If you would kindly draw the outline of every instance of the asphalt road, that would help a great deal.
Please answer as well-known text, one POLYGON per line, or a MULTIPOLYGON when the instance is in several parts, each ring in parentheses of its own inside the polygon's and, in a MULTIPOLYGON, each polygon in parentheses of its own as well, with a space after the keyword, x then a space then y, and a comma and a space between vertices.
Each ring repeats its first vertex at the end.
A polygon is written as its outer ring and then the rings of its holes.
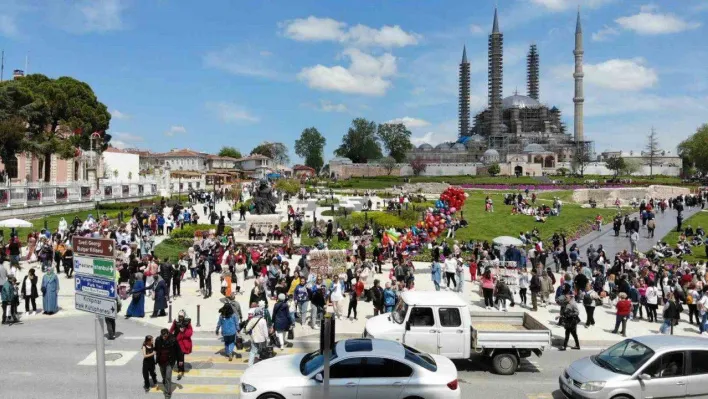
MULTIPOLYGON (((0 327, 0 395, 3 399, 62 398, 96 398, 96 366, 91 361, 95 355, 94 320, 90 315, 40 320, 26 324, 0 327)), ((594 353, 598 350, 560 352, 552 348, 539 358, 535 356, 524 361, 515 376, 499 376, 489 372, 485 362, 478 358, 457 362, 464 397, 484 397, 514 399, 538 399, 561 398, 557 385, 557 377, 569 363, 578 358, 594 353)), ((195 352, 187 358, 189 372, 177 386, 173 397, 213 398, 234 398, 238 389, 239 377, 247 366, 245 359, 235 359, 231 363, 217 353, 223 346, 213 334, 197 333, 194 338, 195 352)), ((107 367, 108 398, 117 399, 143 397, 162 397, 161 392, 154 390, 147 394, 142 389, 141 360, 139 352, 143 337, 148 334, 156 336, 159 332, 134 320, 127 321, 119 318, 117 324, 118 338, 114 341, 106 341, 106 350, 109 361, 107 367)), ((316 340, 304 340, 296 343, 287 353, 308 352, 318 347, 316 340)))

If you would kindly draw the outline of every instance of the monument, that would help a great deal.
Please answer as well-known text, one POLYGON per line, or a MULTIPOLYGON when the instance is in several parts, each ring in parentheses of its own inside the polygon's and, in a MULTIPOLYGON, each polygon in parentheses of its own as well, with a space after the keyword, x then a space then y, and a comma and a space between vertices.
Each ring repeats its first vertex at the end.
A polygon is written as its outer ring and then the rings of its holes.
POLYGON ((253 202, 255 209, 255 213, 259 215, 266 215, 275 214, 276 203, 277 199, 273 195, 272 190, 270 186, 266 180, 261 180, 259 184, 254 193, 253 202))

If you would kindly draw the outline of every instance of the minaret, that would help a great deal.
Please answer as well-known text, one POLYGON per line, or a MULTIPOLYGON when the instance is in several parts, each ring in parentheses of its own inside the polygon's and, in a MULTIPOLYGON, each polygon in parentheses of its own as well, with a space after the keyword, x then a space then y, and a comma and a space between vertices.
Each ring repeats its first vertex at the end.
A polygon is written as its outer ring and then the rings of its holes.
POLYGON ((488 55, 488 105, 491 112, 491 125, 489 130, 491 135, 497 136, 501 133, 502 113, 502 97, 503 75, 503 34, 499 32, 499 27, 497 13, 497 9, 495 8, 492 32, 489 36, 488 55))
POLYGON ((470 127, 470 64, 467 59, 466 50, 466 45, 463 49, 462 59, 459 68, 459 136, 461 137, 469 135, 470 127))
POLYGON ((575 83, 575 89, 573 101, 574 103, 574 140, 578 143, 584 141, 583 122, 583 105, 584 101, 583 86, 583 79, 584 75, 583 70, 583 39, 580 16, 580 11, 578 8, 575 37, 575 48, 573 52, 575 59, 575 69, 573 75, 575 83))
POLYGON ((535 100, 539 100, 539 57, 536 45, 532 44, 530 47, 527 57, 527 95, 535 100))

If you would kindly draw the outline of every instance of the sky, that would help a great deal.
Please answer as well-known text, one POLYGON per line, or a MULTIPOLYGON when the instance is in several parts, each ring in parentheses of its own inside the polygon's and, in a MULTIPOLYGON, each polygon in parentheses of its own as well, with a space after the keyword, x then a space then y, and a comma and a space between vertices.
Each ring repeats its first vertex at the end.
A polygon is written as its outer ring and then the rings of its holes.
POLYGON ((595 141, 595 150, 641 150, 651 129, 656 129, 661 147, 674 153, 676 145, 708 120, 708 45, 708 0, 657 1, 609 0, 326 1, 214 0, 203 2, 180 0, 1 0, 0 5, 0 46, 5 52, 5 80, 17 69, 25 69, 52 77, 70 76, 90 84, 112 115, 110 130, 115 146, 163 151, 183 147, 215 154, 223 146, 233 146, 246 153, 263 141, 280 141, 289 146, 292 164, 302 161, 294 154, 294 143, 304 128, 314 126, 326 137, 325 159, 330 159, 354 118, 361 117, 381 123, 400 120, 413 132, 413 144, 442 142, 457 139, 458 69, 464 44, 472 69, 471 100, 473 115, 487 105, 487 37, 491 29, 494 7, 498 5, 500 30, 504 33, 504 96, 526 92, 526 53, 530 44, 536 43, 540 57, 540 101, 559 108, 572 134, 573 48, 577 7, 580 3, 585 53, 585 138, 595 141))

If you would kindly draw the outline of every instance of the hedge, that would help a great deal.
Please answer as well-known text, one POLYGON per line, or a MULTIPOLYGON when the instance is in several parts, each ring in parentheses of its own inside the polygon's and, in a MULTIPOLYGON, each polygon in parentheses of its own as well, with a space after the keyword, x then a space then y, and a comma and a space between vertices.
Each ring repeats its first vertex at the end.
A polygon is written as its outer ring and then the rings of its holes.
MULTIPOLYGON (((196 231, 208 231, 213 229, 216 230, 218 226, 207 224, 196 224, 198 225, 189 224, 182 228, 175 228, 170 235, 171 238, 193 238, 196 231)), ((225 226, 224 230, 226 234, 230 234, 233 229, 229 226, 225 226)))

